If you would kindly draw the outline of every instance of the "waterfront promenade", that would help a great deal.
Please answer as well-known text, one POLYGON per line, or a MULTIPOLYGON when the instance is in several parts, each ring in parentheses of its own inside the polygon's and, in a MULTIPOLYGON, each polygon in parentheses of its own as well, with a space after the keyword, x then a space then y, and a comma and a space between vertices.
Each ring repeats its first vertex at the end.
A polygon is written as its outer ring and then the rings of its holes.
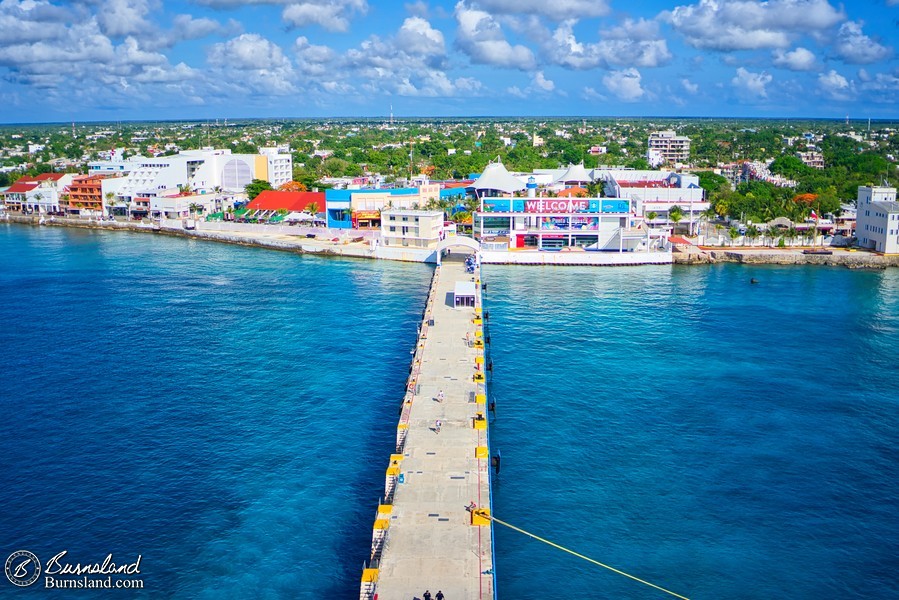
POLYGON ((371 557, 362 575, 361 598, 383 600, 421 598, 427 589, 434 598, 439 590, 450 600, 494 598, 492 531, 489 519, 478 517, 477 511, 490 511, 490 464, 486 396, 484 390, 484 344, 480 313, 480 285, 475 285, 476 306, 453 308, 453 293, 457 282, 479 283, 477 274, 468 274, 461 262, 448 262, 436 268, 397 428, 397 447, 386 466, 385 492, 374 520, 371 557), (476 511, 468 510, 474 502, 476 511))

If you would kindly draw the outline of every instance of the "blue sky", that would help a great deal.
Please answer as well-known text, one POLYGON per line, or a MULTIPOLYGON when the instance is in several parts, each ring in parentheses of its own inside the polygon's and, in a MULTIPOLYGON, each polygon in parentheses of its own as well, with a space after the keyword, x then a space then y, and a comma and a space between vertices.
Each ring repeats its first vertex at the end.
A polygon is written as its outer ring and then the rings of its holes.
POLYGON ((826 0, 478 0, 393 2, 377 0, 0 0, 0 122, 273 117, 384 116, 392 109, 396 116, 519 116, 544 115, 627 116, 703 116, 896 118, 899 98, 899 0, 862 0, 839 4, 826 0))

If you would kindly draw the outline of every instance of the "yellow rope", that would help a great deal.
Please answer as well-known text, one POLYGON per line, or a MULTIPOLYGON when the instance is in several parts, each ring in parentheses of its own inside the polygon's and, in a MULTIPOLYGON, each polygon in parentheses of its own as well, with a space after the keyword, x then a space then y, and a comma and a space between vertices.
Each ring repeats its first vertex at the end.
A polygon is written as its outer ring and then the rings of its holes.
POLYGON ((526 531, 494 517, 488 514, 479 513, 479 515, 500 524, 561 550, 592 563, 638 582, 656 589, 683 600, 689 600, 688 598, 649 582, 583 555, 526 531))

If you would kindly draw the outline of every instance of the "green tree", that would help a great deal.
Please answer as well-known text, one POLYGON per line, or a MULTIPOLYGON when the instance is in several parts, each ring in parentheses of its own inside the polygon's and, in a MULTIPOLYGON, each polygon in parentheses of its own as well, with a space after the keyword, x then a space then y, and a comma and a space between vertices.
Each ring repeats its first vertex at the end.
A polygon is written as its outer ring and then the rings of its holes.
POLYGON ((754 241, 760 237, 760 232, 758 228, 754 225, 750 225, 747 229, 745 235, 750 241, 750 245, 754 245, 754 241))
POLYGON ((674 224, 671 232, 675 232, 680 221, 684 218, 685 214, 683 210, 677 205, 676 205, 668 211, 668 219, 674 224))
POLYGON ((253 179, 250 183, 246 185, 245 190, 250 201, 254 200, 258 195, 264 191, 271 190, 273 189, 271 185, 268 181, 257 179, 253 179))
POLYGON ((105 197, 106 203, 109 208, 109 216, 112 217, 114 208, 118 203, 115 193, 111 192, 106 192, 105 197))

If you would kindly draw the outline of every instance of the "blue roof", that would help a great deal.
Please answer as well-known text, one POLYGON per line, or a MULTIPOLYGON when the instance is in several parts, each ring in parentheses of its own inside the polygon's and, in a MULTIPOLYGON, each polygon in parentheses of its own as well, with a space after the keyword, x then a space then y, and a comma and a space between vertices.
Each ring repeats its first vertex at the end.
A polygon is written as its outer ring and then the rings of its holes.
POLYGON ((326 201, 350 201, 353 194, 360 194, 387 193, 391 195, 415 195, 419 193, 417 186, 412 188, 378 188, 350 189, 326 189, 325 192, 326 201))

